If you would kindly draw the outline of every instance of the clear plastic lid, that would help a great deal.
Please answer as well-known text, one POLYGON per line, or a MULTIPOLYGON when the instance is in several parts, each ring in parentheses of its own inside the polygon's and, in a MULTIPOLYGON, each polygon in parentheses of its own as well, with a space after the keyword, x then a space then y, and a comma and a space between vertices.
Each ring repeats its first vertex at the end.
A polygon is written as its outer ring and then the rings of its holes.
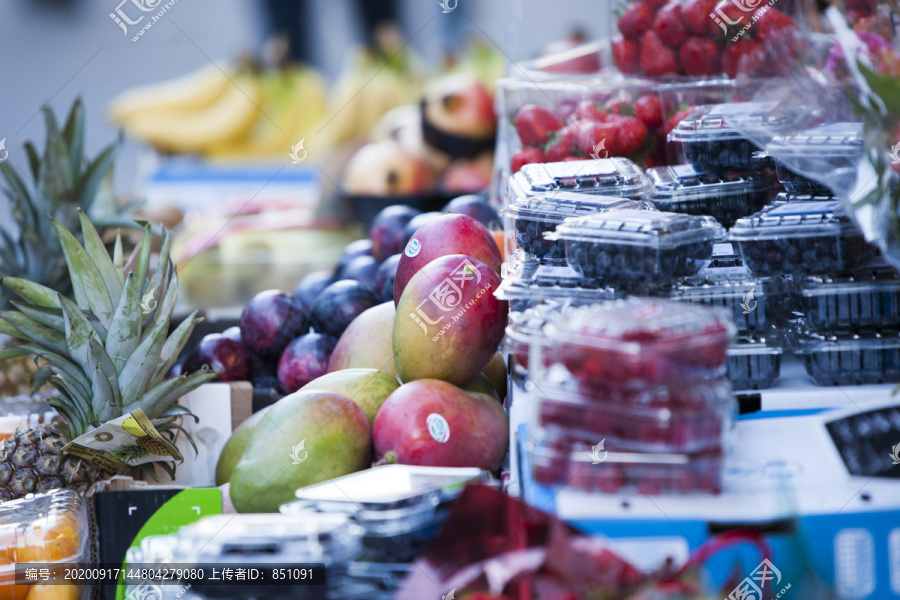
POLYGON ((670 353, 676 350, 690 352, 692 348, 709 348, 721 345, 727 345, 734 332, 729 316, 725 311, 692 304, 652 298, 633 297, 628 299, 575 309, 561 318, 552 319, 545 328, 545 333, 550 341, 562 344, 574 344, 589 348, 613 351, 618 354, 645 355, 649 357, 658 352, 670 353))
POLYGON ((900 293, 900 273, 887 266, 870 270, 859 270, 850 274, 832 275, 811 275, 804 278, 800 281, 800 292, 804 297, 811 298, 823 296, 833 296, 867 294, 892 293, 900 293))
POLYGON ((699 303, 732 300, 742 300, 746 298, 748 293, 753 291, 753 295, 748 299, 752 302, 754 297, 759 298, 765 295, 768 288, 769 280, 765 278, 744 277, 736 273, 732 276, 722 275, 721 277, 713 278, 700 276, 687 278, 671 288, 669 298, 699 303))
POLYGON ((694 202, 711 198, 720 198, 758 192, 766 187, 766 180, 761 174, 740 172, 717 174, 708 174, 698 173, 691 164, 648 168, 646 172, 651 185, 648 197, 651 200, 663 200, 667 202, 694 202))
POLYGON ((550 163, 536 163, 526 165, 512 177, 512 186, 519 196, 529 196, 564 191, 606 195, 627 198, 640 199, 645 193, 648 183, 643 171, 628 158, 610 158, 550 163))
POLYGON ((659 249, 672 249, 683 245, 722 239, 726 231, 714 218, 707 216, 697 216, 678 213, 629 210, 613 210, 584 217, 576 217, 565 220, 555 231, 545 235, 546 239, 557 240, 609 243, 620 245, 643 246, 659 249))
POLYGON ((773 206, 789 202, 825 202, 834 201, 834 195, 828 192, 820 191, 815 192, 779 192, 772 201, 773 206))
POLYGON ((777 124, 772 114, 777 106, 777 102, 736 102, 722 104, 698 106, 691 114, 684 119, 669 133, 668 140, 674 142, 720 141, 746 138, 737 128, 739 125, 758 126, 768 123, 777 124))
POLYGON ((859 122, 838 122, 812 128, 793 135, 777 136, 766 146, 766 153, 778 157, 805 156, 813 153, 819 157, 828 156, 850 157, 863 154, 863 124, 859 122))
POLYGON ((728 349, 728 358, 735 357, 764 356, 779 356, 783 355, 784 349, 770 337, 752 336, 740 336, 735 341, 728 349))
POLYGON ((86 512, 81 496, 70 490, 54 490, 44 494, 29 495, 23 498, 0 504, 0 537, 3 541, 0 556, 8 563, 0 566, 0 572, 13 569, 15 563, 39 562, 43 563, 88 562, 88 533, 86 512))
POLYGON ((549 300, 567 301, 580 304, 617 299, 625 296, 625 292, 605 284, 597 278, 585 278, 569 265, 536 265, 532 268, 526 267, 511 271, 502 282, 495 293, 499 299, 512 302, 521 301, 537 303, 549 300))
POLYGON ((566 301, 547 301, 520 312, 510 312, 504 343, 504 350, 516 353, 526 352, 531 344, 537 339, 544 337, 543 327, 553 318, 565 311, 573 310, 566 301))
POLYGON ((821 202, 791 202, 767 207, 763 210, 749 217, 739 219, 729 232, 729 238, 737 241, 828 236, 837 237, 848 235, 859 235, 858 230, 844 210, 842 202, 833 200, 821 202))
POLYGON ((246 514, 209 516, 180 529, 171 542, 174 546, 170 553, 174 563, 258 562, 262 564, 285 563, 291 564, 318 563, 332 564, 347 562, 360 554, 362 545, 362 532, 346 514, 331 513, 325 514, 310 511, 293 515, 279 514, 246 514))
POLYGON ((519 198, 503 211, 502 215, 518 219, 555 224, 561 223, 565 218, 593 214, 604 210, 617 209, 656 210, 655 206, 651 203, 612 196, 591 195, 568 192, 560 192, 541 196, 519 198))

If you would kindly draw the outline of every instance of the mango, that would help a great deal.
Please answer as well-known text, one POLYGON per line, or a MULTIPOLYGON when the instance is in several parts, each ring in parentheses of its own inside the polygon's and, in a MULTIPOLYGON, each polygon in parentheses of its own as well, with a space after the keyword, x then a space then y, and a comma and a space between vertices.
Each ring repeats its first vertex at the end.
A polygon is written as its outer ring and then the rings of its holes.
POLYGON ((304 386, 301 391, 321 390, 340 394, 350 399, 362 409, 370 426, 373 422, 378 411, 388 396, 400 386, 395 378, 384 372, 373 369, 354 368, 337 371, 327 374, 316 379, 304 386))
POLYGON ((229 482, 234 468, 240 459, 248 443, 253 430, 271 407, 271 405, 253 414, 236 428, 225 444, 218 460, 216 468, 216 486, 222 485, 229 482))
POLYGON ((376 369, 397 377, 397 370, 393 360, 392 334, 396 311, 393 301, 389 301, 365 310, 353 320, 341 336, 329 360, 328 373, 344 369, 359 368, 376 369))

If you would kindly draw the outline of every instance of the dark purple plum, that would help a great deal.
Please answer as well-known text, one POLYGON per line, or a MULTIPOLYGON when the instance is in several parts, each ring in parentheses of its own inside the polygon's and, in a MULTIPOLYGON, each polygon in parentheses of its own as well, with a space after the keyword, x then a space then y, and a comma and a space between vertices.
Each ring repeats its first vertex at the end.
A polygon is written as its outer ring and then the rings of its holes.
POLYGON ((396 274, 398 265, 402 254, 398 253, 389 257, 383 261, 379 267, 375 277, 374 289, 378 293, 381 302, 393 301, 393 295, 394 281, 396 274))
POLYGON ((278 380, 282 391, 287 394, 293 393, 311 381, 327 373, 329 359, 337 343, 337 338, 317 333, 310 333, 294 339, 285 349, 278 364, 278 380))
POLYGON ((210 334, 203 337, 198 345, 186 358, 182 370, 187 373, 197 371, 204 365, 217 372, 217 381, 225 382, 240 381, 250 381, 252 374, 253 362, 251 353, 243 344, 221 334, 210 334))
POLYGON ((428 221, 433 218, 441 216, 442 213, 438 212, 425 212, 427 213, 422 213, 414 217, 407 225, 404 229, 403 236, 403 241, 401 249, 405 248, 407 244, 417 230, 428 221))
POLYGON ((403 235, 405 227, 415 217, 422 212, 407 205, 394 205, 387 207, 378 213, 373 220, 370 232, 370 239, 373 245, 373 254, 377 260, 381 261, 403 249, 403 235))
POLYGON ((316 332, 339 338, 353 319, 367 309, 379 304, 379 299, 375 293, 357 281, 351 280, 343 280, 334 283, 327 287, 319 296, 314 303, 310 316, 311 323, 316 332))
POLYGON ((322 290, 335 281, 334 275, 332 271, 322 270, 309 273, 302 278, 297 284, 292 292, 293 296, 303 304, 308 314, 315 299, 322 290))
POLYGON ((496 210, 487 202, 485 197, 477 194, 466 195, 460 196, 449 202, 442 210, 443 213, 463 214, 471 217, 479 221, 488 229, 499 228, 499 216, 496 210))
POLYGON ((243 344, 239 325, 228 328, 222 332, 223 336, 243 344))
POLYGON ((346 245, 334 269, 333 273, 334 277, 332 283, 339 279, 338 274, 350 260, 358 256, 373 256, 373 245, 371 240, 367 239, 358 239, 346 245))
POLYGON ((349 279, 357 281, 374 291, 379 290, 375 286, 375 280, 379 267, 379 263, 374 257, 368 256, 358 256, 350 261, 342 270, 338 276, 338 280, 349 279))
POLYGON ((268 359, 277 359, 290 341, 308 331, 309 325, 305 307, 294 297, 276 290, 266 290, 258 294, 245 306, 241 316, 240 329, 243 342, 246 347, 268 359))

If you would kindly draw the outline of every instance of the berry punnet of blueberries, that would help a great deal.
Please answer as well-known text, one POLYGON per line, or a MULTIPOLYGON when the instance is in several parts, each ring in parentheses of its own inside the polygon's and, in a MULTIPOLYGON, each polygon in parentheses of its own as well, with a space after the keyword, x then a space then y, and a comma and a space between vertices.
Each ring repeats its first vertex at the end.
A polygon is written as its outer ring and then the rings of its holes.
POLYGON ((860 333, 900 330, 900 275, 893 269, 880 266, 872 269, 863 269, 843 275, 810 275, 798 281, 795 295, 809 327, 820 333, 830 333, 838 331, 850 331, 860 333))
POLYGON ((837 336, 826 336, 805 332, 801 336, 796 352, 803 360, 807 373, 817 385, 824 386, 877 384, 900 381, 900 338, 897 333, 886 336, 869 335, 864 337, 843 333, 837 336))
POLYGON ((575 192, 596 194, 641 200, 645 194, 649 184, 641 168, 627 158, 616 157, 611 158, 549 163, 537 163, 525 165, 512 179, 512 188, 519 197, 541 195, 551 192, 575 192))
POLYGON ((745 337, 740 339, 729 348, 726 366, 726 377, 730 380, 734 390, 758 390, 772 388, 780 375, 781 360, 783 355, 783 349, 769 342, 764 338, 745 337))
POLYGON ((588 216, 568 219, 558 226, 555 232, 547 235, 547 239, 564 241, 568 264, 585 277, 600 279, 609 284, 663 283, 676 278, 695 274, 712 254, 713 244, 724 237, 726 231, 711 217, 662 212, 625 209, 607 211, 588 216))
POLYGON ((755 276, 768 276, 783 272, 792 273, 836 273, 845 272, 877 253, 875 247, 867 243, 862 233, 843 210, 839 201, 821 202, 792 202, 771 205, 749 217, 738 219, 729 232, 729 238, 739 244, 741 255, 746 265, 755 276))

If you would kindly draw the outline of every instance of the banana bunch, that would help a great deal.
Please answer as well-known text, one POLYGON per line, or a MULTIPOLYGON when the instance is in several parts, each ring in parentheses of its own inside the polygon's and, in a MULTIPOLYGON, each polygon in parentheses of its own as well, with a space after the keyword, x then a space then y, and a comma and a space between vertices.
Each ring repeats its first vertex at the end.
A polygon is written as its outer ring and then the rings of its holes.
POLYGON ((414 77, 401 57, 395 56, 394 61, 383 64, 383 56, 374 55, 368 51, 361 51, 344 69, 336 81, 330 97, 328 114, 320 126, 316 141, 317 147, 332 149, 357 139, 366 137, 382 116, 393 108, 416 102, 422 93, 421 82, 414 77))
POLYGON ((125 92, 114 99, 109 109, 109 118, 133 137, 165 152, 187 154, 198 154, 221 160, 251 160, 283 155, 290 151, 291 146, 308 134, 324 114, 327 90, 324 80, 315 70, 298 66, 267 70, 231 67, 219 68, 214 64, 175 80, 143 86, 125 92))

